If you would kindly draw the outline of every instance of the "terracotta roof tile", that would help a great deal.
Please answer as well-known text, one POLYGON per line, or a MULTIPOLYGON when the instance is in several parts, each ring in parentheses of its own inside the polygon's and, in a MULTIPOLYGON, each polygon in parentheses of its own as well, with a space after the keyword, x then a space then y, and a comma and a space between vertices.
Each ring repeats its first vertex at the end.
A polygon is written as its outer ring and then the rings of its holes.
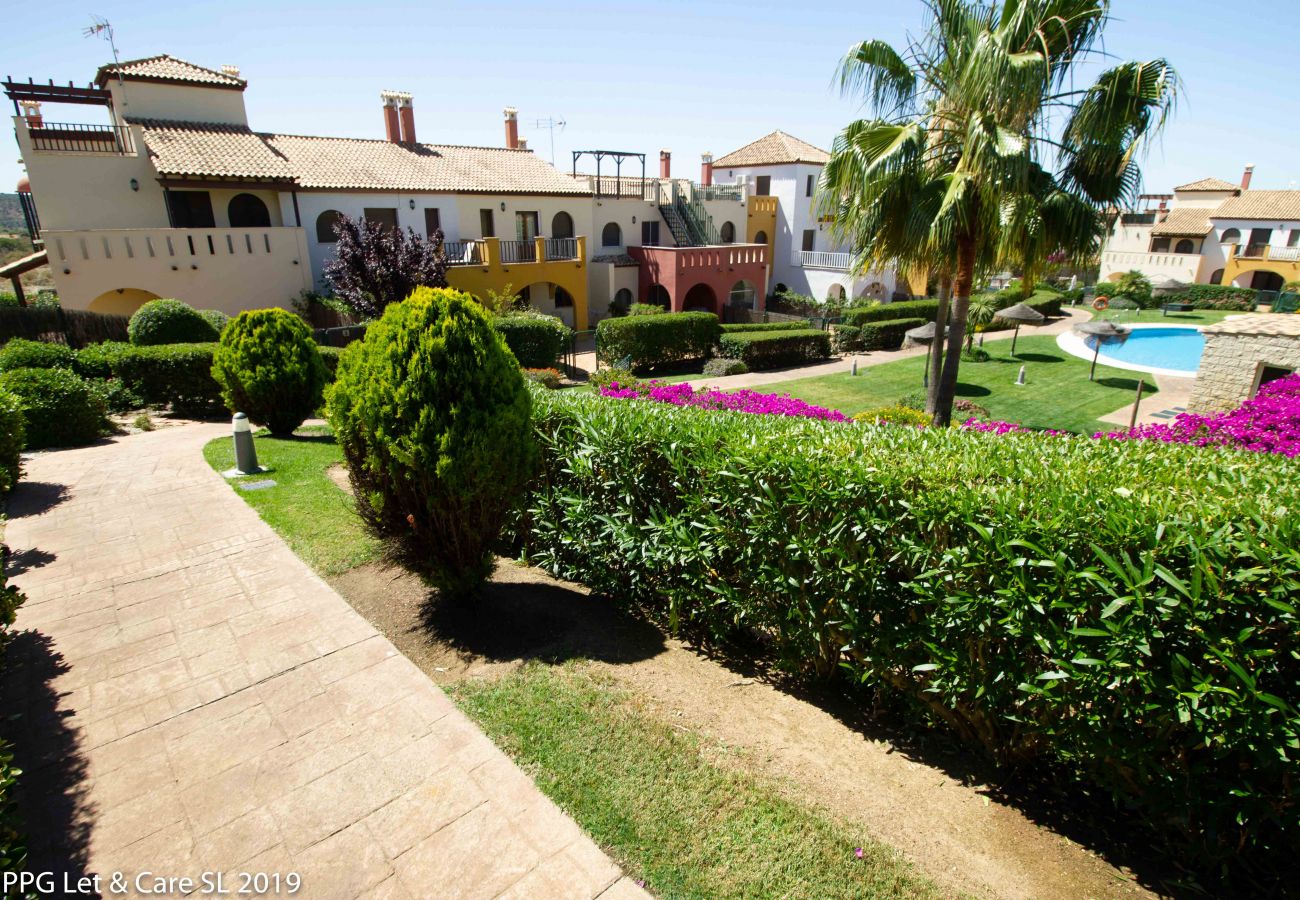
POLYGON ((1151 232, 1152 236, 1205 236, 1210 230, 1211 226, 1209 220, 1212 210, 1204 208, 1176 207, 1169 211, 1167 218, 1153 227, 1151 232))
POLYGON ((119 75, 126 80, 149 80, 169 82, 184 82, 218 87, 242 89, 247 85, 244 79, 215 70, 204 68, 166 54, 102 66, 97 72, 95 82, 102 86, 110 79, 119 75))
POLYGON ((802 162, 806 163, 823 164, 830 159, 829 153, 806 142, 778 130, 740 148, 714 160, 714 169, 802 162))
POLYGON ((1246 190, 1237 196, 1228 198, 1216 209, 1211 212, 1211 217, 1218 219, 1256 219, 1279 220, 1300 220, 1300 190, 1246 190))
POLYGON ((1238 185, 1216 178, 1208 177, 1173 188, 1175 192, 1215 192, 1234 191, 1238 190, 1238 185))

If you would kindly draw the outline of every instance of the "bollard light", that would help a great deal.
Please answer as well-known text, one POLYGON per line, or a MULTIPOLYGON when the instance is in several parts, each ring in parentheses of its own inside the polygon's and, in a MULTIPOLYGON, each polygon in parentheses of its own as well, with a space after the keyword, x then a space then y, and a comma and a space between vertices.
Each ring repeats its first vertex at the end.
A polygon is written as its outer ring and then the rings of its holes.
POLYGON ((1015 384, 1022 386, 1026 384, 1026 368, 1023 364, 1019 370, 1018 376, 1015 384))
POLYGON ((253 437, 247 415, 241 412, 237 412, 232 419, 234 448, 236 462, 235 471, 239 474, 252 474, 264 471, 258 464, 253 437))
POLYGON ((853 360, 852 365, 851 376, 856 377, 858 374, 858 361, 856 357, 853 360))

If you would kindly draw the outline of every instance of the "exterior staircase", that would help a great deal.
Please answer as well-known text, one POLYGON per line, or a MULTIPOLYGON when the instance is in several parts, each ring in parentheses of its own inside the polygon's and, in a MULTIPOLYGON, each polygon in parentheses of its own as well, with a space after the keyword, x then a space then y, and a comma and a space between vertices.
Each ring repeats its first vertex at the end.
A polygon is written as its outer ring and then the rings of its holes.
POLYGON ((671 204, 660 203, 658 208, 677 245, 694 247, 716 245, 722 243, 720 237, 700 198, 689 195, 676 183, 672 184, 671 204))
POLYGON ((701 246, 692 233, 685 219, 674 205, 660 204, 658 208, 677 246, 701 246))

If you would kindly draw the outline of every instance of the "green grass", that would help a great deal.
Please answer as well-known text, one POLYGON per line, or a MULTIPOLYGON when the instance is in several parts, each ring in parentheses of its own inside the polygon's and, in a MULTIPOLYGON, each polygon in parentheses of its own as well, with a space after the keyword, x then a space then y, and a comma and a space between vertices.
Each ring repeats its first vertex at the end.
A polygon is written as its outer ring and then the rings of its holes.
POLYGON ((1218 310, 1196 310, 1185 312, 1172 312, 1163 317, 1160 310, 1121 310, 1109 309, 1101 312, 1094 312, 1092 319, 1104 319, 1114 321, 1118 324, 1149 323, 1204 325, 1218 323, 1228 316, 1244 314, 1238 311, 1218 310))
POLYGON ((514 674, 495 680, 467 679, 448 688, 453 697, 534 779, 537 784, 654 894, 663 897, 717 898, 928 897, 940 895, 895 852, 806 805, 787 799, 773 786, 735 766, 723 766, 708 757, 728 751, 710 747, 646 714, 616 685, 577 666, 555 667, 531 664, 514 674))
MULTIPOLYGON (((1066 353, 1057 346, 1055 337, 1023 335, 1018 340, 1016 357, 1009 356, 1010 339, 986 339, 985 348, 993 358, 983 363, 961 362, 957 395, 989 409, 992 418, 1019 423, 1032 428, 1053 428, 1089 434, 1109 427, 1098 419, 1133 401, 1140 373, 1098 366, 1095 383, 1088 380, 1089 362, 1066 353), (1020 365, 1026 366, 1026 386, 1014 385, 1020 365)), ((784 393, 852 415, 876 407, 894 404, 899 398, 923 392, 924 355, 860 369, 859 376, 842 373, 789 381, 755 389, 784 393)), ((1146 375, 1147 395, 1155 392, 1154 378, 1146 375)))
MULTIPOLYGON (((298 437, 290 439, 275 438, 264 432, 257 433, 256 445, 260 465, 273 469, 269 474, 235 478, 234 483, 272 479, 276 485, 267 489, 238 492, 290 546, 297 555, 321 575, 331 576, 379 558, 380 545, 367 534, 355 513, 351 498, 326 476, 327 468, 342 462, 342 454, 326 427, 301 428, 298 437)), ((216 471, 225 471, 234 467, 233 441, 227 437, 211 441, 204 448, 205 459, 216 471)))

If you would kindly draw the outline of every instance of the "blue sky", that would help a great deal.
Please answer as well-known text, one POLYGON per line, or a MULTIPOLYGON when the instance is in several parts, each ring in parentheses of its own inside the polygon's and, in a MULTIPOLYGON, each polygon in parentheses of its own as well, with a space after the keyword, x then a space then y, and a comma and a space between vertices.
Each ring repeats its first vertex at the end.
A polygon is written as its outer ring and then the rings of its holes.
MULTIPOLYGON (((246 99, 252 126, 258 130, 381 138, 380 89, 412 91, 421 141, 501 145, 503 106, 519 107, 521 133, 539 154, 550 157, 550 134, 535 121, 562 117, 568 125, 555 133, 555 161, 567 169, 572 149, 598 148, 643 151, 652 172, 661 146, 673 150, 674 174, 698 177, 700 152, 723 154, 778 127, 823 147, 859 109, 830 88, 835 64, 851 42, 874 36, 897 42, 924 21, 917 0, 794 3, 660 0, 656 3, 510 2, 412 4, 226 0, 162 7, 154 1, 11 4, 4 15, 6 38, 2 75, 88 82, 98 65, 112 58, 105 42, 81 36, 92 12, 111 19, 124 60, 166 52, 208 67, 236 63, 250 83, 246 99)), ((1116 58, 1168 57, 1184 76, 1185 94, 1174 122, 1146 162, 1146 189, 1156 192, 1209 174, 1237 181, 1245 163, 1257 164, 1255 187, 1288 188, 1300 180, 1294 123, 1300 121, 1300 96, 1295 79, 1295 33, 1300 14, 1294 0, 1260 0, 1248 8, 1204 0, 1117 0, 1105 47, 1116 58)), ((0 168, 0 190, 11 190, 22 171, 11 132, 5 133, 0 168)), ((100 121, 104 113, 93 108, 64 106, 45 110, 50 121, 100 121)))

